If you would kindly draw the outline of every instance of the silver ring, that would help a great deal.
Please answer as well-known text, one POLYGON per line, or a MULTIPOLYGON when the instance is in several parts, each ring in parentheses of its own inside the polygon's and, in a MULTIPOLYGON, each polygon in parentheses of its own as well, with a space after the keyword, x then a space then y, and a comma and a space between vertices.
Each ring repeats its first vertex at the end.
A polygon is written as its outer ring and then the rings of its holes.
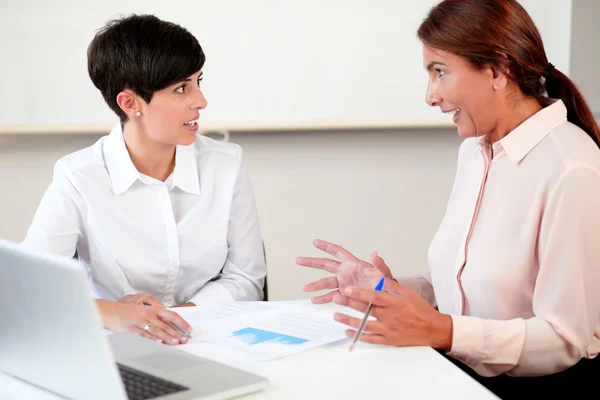
POLYGON ((143 329, 147 332, 149 332, 151 325, 152 324, 146 324, 143 329))

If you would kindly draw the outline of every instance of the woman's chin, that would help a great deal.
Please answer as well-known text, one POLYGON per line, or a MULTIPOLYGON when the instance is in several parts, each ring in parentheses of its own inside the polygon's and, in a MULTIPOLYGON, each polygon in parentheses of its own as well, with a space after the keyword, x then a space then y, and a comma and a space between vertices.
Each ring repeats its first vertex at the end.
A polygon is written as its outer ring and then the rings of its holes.
POLYGON ((479 136, 476 130, 472 127, 466 127, 459 125, 457 131, 459 136, 463 138, 469 138, 479 136))
POLYGON ((186 133, 180 136, 177 144, 180 145, 185 146, 190 145, 194 143, 196 139, 196 133, 186 132, 186 133))

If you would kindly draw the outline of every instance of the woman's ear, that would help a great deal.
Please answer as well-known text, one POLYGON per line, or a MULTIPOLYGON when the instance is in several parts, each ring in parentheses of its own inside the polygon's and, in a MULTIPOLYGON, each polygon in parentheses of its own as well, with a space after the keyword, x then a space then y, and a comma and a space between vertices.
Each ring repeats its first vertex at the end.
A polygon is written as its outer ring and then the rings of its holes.
MULTIPOLYGON (((509 77, 510 75, 510 70, 503 65, 503 63, 499 63, 500 65, 496 64, 496 65, 489 64, 488 67, 490 73, 490 77, 493 90, 498 91, 502 91, 506 89, 510 81, 509 77)), ((506 60, 505 65, 508 65, 509 58, 507 54, 502 52, 497 52, 497 55, 506 60)))
POLYGON ((502 91, 506 89, 509 83, 509 79, 508 77, 509 71, 505 69, 501 69, 497 67, 490 67, 491 71, 492 87, 495 91, 502 91))
POLYGON ((140 105, 140 100, 138 96, 134 92, 129 89, 125 89, 118 94, 116 100, 119 107, 128 115, 129 119, 132 119, 139 115, 141 110, 140 105))

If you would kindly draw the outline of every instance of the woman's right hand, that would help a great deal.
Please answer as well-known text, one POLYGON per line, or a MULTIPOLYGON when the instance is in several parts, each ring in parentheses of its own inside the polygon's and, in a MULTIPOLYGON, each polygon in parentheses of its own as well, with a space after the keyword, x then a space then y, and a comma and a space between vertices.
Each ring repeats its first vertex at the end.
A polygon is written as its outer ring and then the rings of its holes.
POLYGON ((130 332, 157 341, 170 345, 174 345, 187 343, 187 339, 175 329, 169 325, 170 322, 189 334, 192 330, 191 326, 178 314, 172 311, 158 307, 154 307, 102 300, 96 300, 103 320, 104 327, 115 332, 130 332))
POLYGON ((324 270, 333 274, 334 276, 320 279, 304 286, 304 291, 311 292, 328 289, 334 289, 325 295, 320 295, 312 298, 313 303, 318 304, 331 302, 335 296, 339 294, 345 287, 350 286, 364 288, 373 289, 381 278, 393 279, 391 271, 376 251, 372 252, 371 257, 372 264, 359 259, 345 249, 338 245, 322 240, 317 239, 313 241, 313 245, 319 249, 322 250, 335 257, 338 261, 325 258, 307 257, 297 257, 296 263, 302 266, 320 269, 324 270))

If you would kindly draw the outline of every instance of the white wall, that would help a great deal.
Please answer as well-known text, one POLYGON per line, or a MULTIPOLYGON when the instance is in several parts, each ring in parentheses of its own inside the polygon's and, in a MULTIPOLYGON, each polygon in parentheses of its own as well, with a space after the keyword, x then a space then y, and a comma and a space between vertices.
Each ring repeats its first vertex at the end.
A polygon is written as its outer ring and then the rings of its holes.
MULTIPOLYGON (((446 119, 421 101, 427 84, 421 62, 421 45, 416 36, 416 30, 432 5, 439 0, 380 0, 373 2, 358 0, 312 0, 290 1, 248 0, 180 0, 173 2, 158 0, 63 0, 56 2, 40 0, 11 1, 0 15, 0 47, 5 58, 19 61, 0 64, 0 87, 10 96, 0 96, 0 129, 5 125, 113 125, 114 117, 89 79, 86 66, 86 50, 95 31, 108 20, 122 13, 150 13, 188 28, 199 40, 207 54, 203 84, 210 106, 202 115, 206 124, 225 128, 229 126, 302 122, 317 126, 322 122, 402 124, 446 119)), ((568 73, 570 37, 571 0, 521 0, 541 31, 550 58, 559 69, 568 73)))
MULTIPOLYGON (((303 284, 323 274, 317 271, 302 269, 294 264, 295 256, 320 254, 312 248, 311 241, 317 237, 343 244, 362 258, 367 258, 371 250, 378 250, 397 274, 425 271, 427 263, 427 247, 443 214, 455 172, 457 150, 460 142, 454 129, 377 132, 329 132, 237 134, 231 138, 245 149, 246 163, 254 184, 268 257, 271 296, 274 300, 306 297, 301 288, 303 284)), ((50 181, 54 162, 63 155, 92 144, 98 136, 0 136, 0 237, 16 240, 22 239, 43 193, 50 181)), ((571 1, 556 0, 550 5, 544 0, 543 4, 547 13, 555 15, 564 12, 564 2, 571 6, 571 1)), ((594 70, 580 84, 596 85, 600 82, 594 70)), ((600 14, 596 0, 587 0, 593 16, 600 14)), ((586 47, 574 41, 572 54, 585 53, 586 47)), ((584 61, 593 66, 600 64, 600 55, 596 51, 592 59, 584 61)), ((584 27, 574 19, 573 34, 584 27)), ((578 59, 572 58, 570 68, 577 72, 578 59)), ((530 5, 542 7, 542 2, 529 1, 530 5)), ((564 63, 548 55, 555 64, 564 63)))
MULTIPOLYGON (((424 131, 370 132, 333 132, 246 134, 234 135, 231 140, 244 147, 245 160, 254 184, 268 257, 270 293, 272 300, 306 297, 301 288, 303 283, 323 274, 295 266, 295 256, 317 254, 310 243, 317 237, 343 244, 360 256, 367 258, 371 250, 378 250, 398 274, 425 270, 427 246, 439 223, 454 176, 459 140, 454 130, 424 131)), ((93 143, 97 136, 14 136, 0 138, 0 237, 21 241, 44 191, 51 180, 53 163, 61 156, 93 143)))

